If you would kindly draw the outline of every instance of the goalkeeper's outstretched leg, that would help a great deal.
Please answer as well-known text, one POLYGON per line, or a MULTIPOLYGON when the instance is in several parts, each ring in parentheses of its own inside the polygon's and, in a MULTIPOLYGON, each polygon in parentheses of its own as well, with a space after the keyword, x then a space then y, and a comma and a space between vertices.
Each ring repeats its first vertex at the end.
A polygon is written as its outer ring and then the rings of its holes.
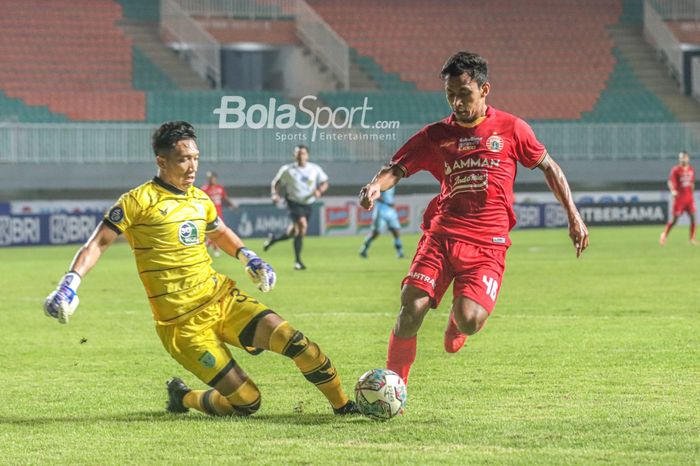
MULTIPOLYGON (((264 350, 269 350, 288 357, 294 362, 306 379, 317 387, 328 400, 336 415, 354 414, 358 411, 353 401, 349 400, 342 388, 334 365, 315 343, 307 338, 274 312, 268 310, 260 313, 232 338, 224 324, 221 344, 223 348, 223 341, 241 347, 254 354, 264 350)), ((174 413, 183 413, 191 409, 215 416, 248 416, 257 412, 261 405, 261 394, 254 382, 231 357, 217 376, 207 382, 212 388, 208 390, 191 390, 181 379, 173 378, 167 382, 168 396, 167 410, 174 413)), ((211 362, 221 359, 222 354, 230 354, 224 349, 224 353, 217 352, 215 347, 210 347, 211 362)), ((239 299, 251 299, 239 291, 235 296, 239 299)), ((205 357, 198 359, 203 365, 210 364, 205 357)), ((204 381, 208 380, 196 371, 192 372, 204 381)), ((178 360, 182 359, 182 352, 176 352, 175 356, 178 360)), ((181 360, 184 366, 188 367, 186 360, 181 360)), ((179 336, 184 332, 176 332, 179 336)))
MULTIPOLYGON (((328 400, 336 414, 353 414, 358 412, 354 402, 349 399, 341 387, 341 382, 335 367, 331 361, 323 352, 316 343, 310 340, 281 317, 273 312, 264 316, 257 324, 251 346, 272 351, 290 358, 308 381, 316 386, 328 400)), ((248 344, 242 340, 242 344, 248 344)))

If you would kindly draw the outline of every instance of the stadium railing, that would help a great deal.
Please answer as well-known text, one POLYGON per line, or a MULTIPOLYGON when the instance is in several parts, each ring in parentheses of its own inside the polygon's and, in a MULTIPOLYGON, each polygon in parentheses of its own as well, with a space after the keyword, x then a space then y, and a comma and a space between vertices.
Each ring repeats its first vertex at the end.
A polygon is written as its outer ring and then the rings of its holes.
POLYGON ((657 11, 656 6, 657 2, 650 0, 646 0, 644 6, 644 32, 646 37, 654 44, 664 60, 668 63, 671 72, 678 81, 682 83, 683 73, 683 53, 680 44, 671 30, 664 22, 664 17, 657 11))
POLYGON ((692 72, 692 95, 696 100, 700 101, 700 57, 694 57, 691 62, 692 72))
POLYGON ((655 10, 665 20, 679 20, 700 21, 700 0, 647 0, 655 10))
POLYGON ((266 19, 273 20, 290 19, 294 17, 296 0, 191 0, 176 0, 180 7, 191 15, 205 17, 226 17, 246 19, 266 19))
POLYGON ((296 4, 297 33, 300 39, 322 62, 328 66, 340 83, 342 89, 349 90, 350 78, 350 68, 349 47, 344 39, 322 19, 320 15, 303 0, 299 0, 296 4))
POLYGON ((193 69, 202 77, 209 80, 218 88, 221 82, 220 43, 182 8, 176 0, 161 0, 161 21, 160 25, 161 33, 166 41, 171 43, 174 48, 188 54, 193 69))
MULTIPOLYGON (((96 124, 57 123, 35 124, 9 122, 0 124, 0 163, 123 163, 148 161, 151 151, 149 140, 155 125, 126 123, 96 124)), ((217 125, 197 125, 199 145, 206 160, 213 162, 284 162, 288 160, 290 147, 297 142, 283 139, 279 136, 305 135, 304 141, 312 147, 315 160, 341 162, 386 161, 403 142, 420 129, 422 125, 406 125, 396 129, 370 130, 360 131, 356 128, 324 132, 338 137, 322 139, 320 131, 315 142, 307 130, 243 129, 230 130, 219 129, 217 125)), ((686 149, 692 154, 700 153, 700 123, 598 124, 572 123, 537 123, 532 125, 535 132, 555 158, 561 160, 649 160, 674 159, 679 149, 686 149)))
POLYGON ((161 0, 161 30, 164 36, 178 48, 192 55, 192 65, 202 77, 210 79, 218 89, 221 80, 220 43, 193 17, 227 17, 253 19, 283 20, 295 18, 297 35, 301 41, 332 73, 339 84, 339 89, 350 89, 350 50, 344 39, 310 6, 303 0, 161 0))

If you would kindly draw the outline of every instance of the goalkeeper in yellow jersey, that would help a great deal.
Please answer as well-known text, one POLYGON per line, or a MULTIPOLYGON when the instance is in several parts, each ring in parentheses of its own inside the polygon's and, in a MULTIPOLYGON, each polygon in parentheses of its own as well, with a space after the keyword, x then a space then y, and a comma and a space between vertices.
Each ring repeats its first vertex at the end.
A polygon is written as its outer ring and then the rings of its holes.
POLYGON ((156 178, 122 195, 74 258, 69 271, 45 301, 44 308, 46 314, 65 324, 78 306, 77 291, 81 281, 119 235, 124 234, 133 251, 138 271, 149 300, 157 331, 163 345, 173 358, 212 389, 191 391, 178 377, 167 381, 168 411, 177 413, 186 412, 192 408, 214 416, 235 415, 246 416, 257 412, 261 403, 260 392, 253 381, 234 360, 226 343, 254 354, 267 350, 290 357, 307 380, 315 385, 329 401, 336 414, 355 414, 358 408, 344 393, 334 366, 317 345, 273 311, 241 289, 237 283, 213 269, 205 244, 205 236, 243 263, 249 276, 263 293, 272 289, 276 279, 273 269, 244 245, 240 238, 223 223, 209 197, 193 185, 198 166, 199 152, 193 127, 184 121, 166 122, 154 133, 152 143, 158 170, 156 178))

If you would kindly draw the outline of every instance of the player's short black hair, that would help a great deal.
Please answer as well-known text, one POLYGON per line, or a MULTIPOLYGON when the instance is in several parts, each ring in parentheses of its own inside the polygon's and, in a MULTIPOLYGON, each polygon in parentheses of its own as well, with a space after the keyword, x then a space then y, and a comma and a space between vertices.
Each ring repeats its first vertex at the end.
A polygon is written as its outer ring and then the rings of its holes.
POLYGON ((481 86, 488 81, 488 63, 485 58, 477 54, 465 51, 459 51, 448 58, 442 68, 440 75, 443 80, 449 77, 455 77, 460 76, 465 72, 481 86))
POLYGON ((180 140, 189 139, 197 140, 193 126, 187 122, 183 121, 172 121, 164 123, 153 133, 152 140, 152 147, 155 155, 172 150, 180 140))
POLYGON ((299 144, 294 147, 294 151, 295 153, 300 150, 304 149, 308 152, 306 153, 310 152, 308 146, 303 144, 299 144))
POLYGON ((208 171, 206 174, 207 177, 218 177, 217 173, 214 171, 208 171))

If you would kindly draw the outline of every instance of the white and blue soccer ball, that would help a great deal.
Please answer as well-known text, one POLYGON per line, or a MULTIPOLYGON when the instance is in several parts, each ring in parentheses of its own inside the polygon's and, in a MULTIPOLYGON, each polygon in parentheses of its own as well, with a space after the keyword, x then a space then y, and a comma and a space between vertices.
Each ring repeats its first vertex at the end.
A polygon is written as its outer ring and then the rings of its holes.
POLYGON ((387 369, 372 369, 363 374, 359 379, 355 387, 355 392, 356 402, 361 413, 366 416, 376 420, 388 420, 402 414, 405 409, 407 397, 407 390, 404 382, 399 375, 392 371, 387 369))

